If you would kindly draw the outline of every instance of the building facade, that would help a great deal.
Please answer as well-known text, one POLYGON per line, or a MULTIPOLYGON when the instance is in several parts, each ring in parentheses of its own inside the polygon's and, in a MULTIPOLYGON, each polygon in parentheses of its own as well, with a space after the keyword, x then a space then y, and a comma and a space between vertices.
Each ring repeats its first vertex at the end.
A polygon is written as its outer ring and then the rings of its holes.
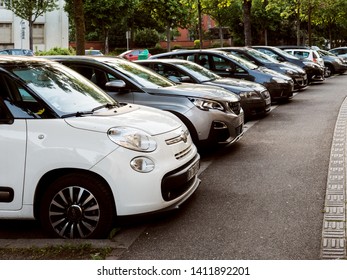
MULTIPOLYGON (((55 47, 68 48, 69 44, 69 33, 68 16, 64 10, 64 0, 56 0, 59 8, 51 12, 46 13, 38 18, 35 22, 33 28, 33 51, 46 51, 55 47)), ((4 2, 7 0, 0 0, 0 49, 15 48, 29 49, 29 29, 28 22, 18 17, 11 11, 6 8, 4 2)))

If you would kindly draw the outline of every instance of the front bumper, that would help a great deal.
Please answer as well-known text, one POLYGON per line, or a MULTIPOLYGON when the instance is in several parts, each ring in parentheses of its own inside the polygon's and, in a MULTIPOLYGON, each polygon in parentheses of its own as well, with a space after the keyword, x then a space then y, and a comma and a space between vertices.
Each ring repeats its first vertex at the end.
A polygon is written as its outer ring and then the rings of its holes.
POLYGON ((272 83, 268 86, 265 86, 268 88, 271 98, 272 101, 285 100, 289 99, 293 97, 294 87, 294 83, 292 80, 291 82, 285 83, 272 83))

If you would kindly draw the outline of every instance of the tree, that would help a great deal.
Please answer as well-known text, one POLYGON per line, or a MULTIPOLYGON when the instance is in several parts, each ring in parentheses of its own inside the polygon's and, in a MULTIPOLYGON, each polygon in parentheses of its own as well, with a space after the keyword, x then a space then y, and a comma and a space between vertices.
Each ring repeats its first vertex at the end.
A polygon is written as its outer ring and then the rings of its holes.
POLYGON ((47 12, 50 12, 58 8, 57 0, 44 0, 46 1, 40 0, 13 0, 9 1, 5 1, 6 7, 19 17, 27 21, 29 26, 29 48, 33 51, 33 25, 39 16, 40 16, 47 12))
POLYGON ((74 25, 73 26, 75 32, 76 50, 76 54, 79 55, 84 55, 85 53, 85 35, 86 33, 85 24, 84 9, 83 0, 65 0, 65 5, 64 9, 69 15, 70 23, 74 25))

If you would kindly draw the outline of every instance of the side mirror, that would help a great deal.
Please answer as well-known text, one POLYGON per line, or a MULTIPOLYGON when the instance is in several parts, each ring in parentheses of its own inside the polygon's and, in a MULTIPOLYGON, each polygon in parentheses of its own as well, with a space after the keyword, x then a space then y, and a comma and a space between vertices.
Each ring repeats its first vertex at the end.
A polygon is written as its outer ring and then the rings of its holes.
POLYGON ((180 81, 185 83, 189 83, 192 82, 190 77, 188 76, 182 76, 181 78, 180 76, 180 81))
POLYGON ((105 85, 106 89, 109 90, 118 90, 126 87, 126 83, 122 80, 112 80, 114 81, 107 82, 105 85))

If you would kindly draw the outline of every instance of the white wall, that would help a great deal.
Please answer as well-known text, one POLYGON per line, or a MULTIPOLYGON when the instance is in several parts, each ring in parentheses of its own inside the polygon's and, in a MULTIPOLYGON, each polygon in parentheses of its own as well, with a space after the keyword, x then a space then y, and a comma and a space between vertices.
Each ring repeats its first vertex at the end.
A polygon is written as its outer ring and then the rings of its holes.
MULTIPOLYGON (((68 17, 63 8, 64 6, 64 0, 56 1, 60 8, 52 12, 47 13, 36 20, 35 23, 40 23, 44 24, 44 44, 34 45, 33 48, 34 51, 39 50, 45 51, 55 47, 68 48, 69 42, 68 34, 69 30, 68 21, 68 17)), ((10 42, 10 38, 8 43, 12 43, 11 48, 20 48, 29 49, 29 33, 28 22, 24 20, 25 32, 25 37, 23 40, 21 37, 21 23, 22 19, 13 14, 12 12, 3 8, 0 8, 0 23, 12 23, 12 42, 10 42)), ((10 46, 0 45, 0 49, 3 49, 10 46)))

